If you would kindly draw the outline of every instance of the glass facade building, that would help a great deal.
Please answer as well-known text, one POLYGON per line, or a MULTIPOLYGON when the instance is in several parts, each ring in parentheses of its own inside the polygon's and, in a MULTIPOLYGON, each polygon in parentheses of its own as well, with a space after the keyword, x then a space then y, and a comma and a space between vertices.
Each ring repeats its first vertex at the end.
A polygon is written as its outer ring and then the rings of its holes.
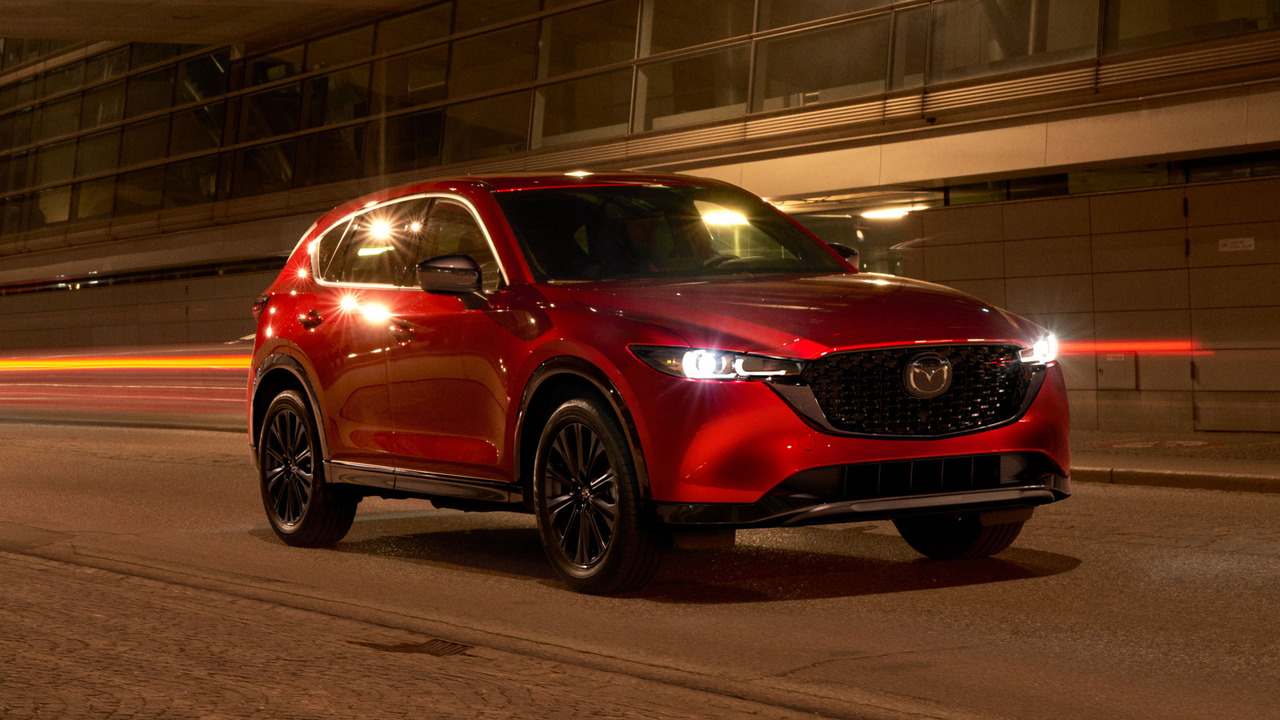
MULTIPOLYGON (((902 92, 919 93, 994 77, 1076 65, 1151 49, 1265 31, 1280 21, 1277 2, 1218 0, 947 0, 894 2, 870 0, 602 0, 598 2, 470 0, 430 4, 413 11, 245 57, 236 48, 146 43, 127 44, 0 85, 0 237, 380 175, 738 120, 792 113, 902 92)), ((67 49, 65 42, 4 40, 3 57, 6 70, 67 49)))

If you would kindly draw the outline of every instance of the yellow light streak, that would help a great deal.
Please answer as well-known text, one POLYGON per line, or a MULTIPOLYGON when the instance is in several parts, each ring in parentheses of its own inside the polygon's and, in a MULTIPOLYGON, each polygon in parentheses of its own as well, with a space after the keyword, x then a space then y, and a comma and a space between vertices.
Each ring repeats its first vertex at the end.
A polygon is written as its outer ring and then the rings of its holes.
POLYGON ((29 372, 91 370, 198 369, 233 370, 246 370, 250 367, 251 355, 218 355, 214 356, 142 356, 120 357, 94 356, 50 358, 0 358, 0 372, 29 372))

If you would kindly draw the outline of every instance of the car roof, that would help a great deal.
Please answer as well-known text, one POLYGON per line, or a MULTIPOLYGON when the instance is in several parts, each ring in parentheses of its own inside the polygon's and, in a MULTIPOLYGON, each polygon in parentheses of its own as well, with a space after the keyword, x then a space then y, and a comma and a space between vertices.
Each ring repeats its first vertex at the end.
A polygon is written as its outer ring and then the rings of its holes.
POLYGON ((721 181, 682 174, 614 171, 604 172, 569 171, 563 172, 543 171, 516 173, 460 175, 433 177, 383 189, 351 200, 338 206, 321 216, 306 237, 313 237, 325 231, 340 219, 370 205, 418 193, 443 192, 507 192, 523 190, 575 187, 642 185, 727 185, 721 181))

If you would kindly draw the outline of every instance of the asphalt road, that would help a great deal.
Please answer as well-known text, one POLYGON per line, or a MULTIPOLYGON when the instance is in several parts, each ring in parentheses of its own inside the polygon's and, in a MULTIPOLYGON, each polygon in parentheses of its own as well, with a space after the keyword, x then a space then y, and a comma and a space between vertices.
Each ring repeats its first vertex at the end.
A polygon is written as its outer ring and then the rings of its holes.
POLYGON ((1137 718, 1280 718, 1280 495, 1081 483, 1072 499, 1040 510, 1012 549, 993 559, 947 563, 919 559, 885 523, 742 532, 734 550, 673 553, 649 589, 629 597, 576 596, 554 583, 527 516, 437 511, 425 502, 366 500, 349 537, 333 550, 298 550, 280 544, 265 525, 244 436, 223 432, 0 423, 0 716, 7 717, 443 717, 560 717, 1137 718))

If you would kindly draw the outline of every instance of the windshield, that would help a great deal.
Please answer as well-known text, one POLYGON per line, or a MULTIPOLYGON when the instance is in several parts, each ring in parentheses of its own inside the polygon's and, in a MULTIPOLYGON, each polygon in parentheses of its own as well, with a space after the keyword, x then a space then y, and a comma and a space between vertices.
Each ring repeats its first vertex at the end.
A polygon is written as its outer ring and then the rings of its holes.
POLYGON ((848 271, 826 249, 767 203, 743 191, 719 187, 631 185, 522 190, 495 194, 538 280, 592 280, 655 277, 689 277, 743 273, 836 273, 848 271))

